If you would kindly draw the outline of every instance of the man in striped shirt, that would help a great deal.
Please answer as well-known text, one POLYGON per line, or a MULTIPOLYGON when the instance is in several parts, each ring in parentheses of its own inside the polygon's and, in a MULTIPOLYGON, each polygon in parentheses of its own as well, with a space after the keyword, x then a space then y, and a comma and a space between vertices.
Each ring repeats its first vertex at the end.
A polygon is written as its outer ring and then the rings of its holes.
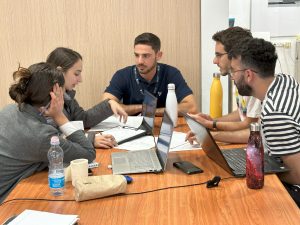
POLYGON ((253 96, 262 101, 261 120, 262 131, 264 138, 266 150, 274 156, 279 157, 291 171, 284 173, 278 175, 283 182, 299 207, 300 205, 300 111, 300 90, 299 83, 291 76, 283 74, 279 74, 275 76, 275 68, 277 56, 274 46, 269 42, 257 38, 247 39, 242 40, 233 47, 229 54, 231 61, 231 76, 241 95, 249 96, 253 96))

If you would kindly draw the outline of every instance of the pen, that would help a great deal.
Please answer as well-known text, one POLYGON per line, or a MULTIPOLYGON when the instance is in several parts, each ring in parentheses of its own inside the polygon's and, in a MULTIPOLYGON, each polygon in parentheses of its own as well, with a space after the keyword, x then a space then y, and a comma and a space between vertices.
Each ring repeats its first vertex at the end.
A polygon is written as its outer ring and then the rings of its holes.
POLYGON ((51 102, 51 100, 43 109, 39 114, 41 116, 44 114, 47 109, 49 109, 51 102))

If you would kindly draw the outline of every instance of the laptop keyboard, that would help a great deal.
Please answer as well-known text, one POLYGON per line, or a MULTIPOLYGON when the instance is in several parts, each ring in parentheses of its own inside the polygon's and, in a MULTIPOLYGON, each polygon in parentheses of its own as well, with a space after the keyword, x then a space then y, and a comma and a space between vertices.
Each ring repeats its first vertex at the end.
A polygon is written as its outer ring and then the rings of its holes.
POLYGON ((128 157, 131 169, 132 168, 137 169, 150 168, 150 169, 154 168, 158 168, 160 165, 160 164, 155 151, 151 150, 149 151, 135 151, 129 152, 129 157, 128 157))
POLYGON ((225 158, 229 165, 233 170, 238 171, 242 173, 246 173, 246 152, 240 149, 231 149, 233 150, 228 150, 222 151, 223 154, 225 158))

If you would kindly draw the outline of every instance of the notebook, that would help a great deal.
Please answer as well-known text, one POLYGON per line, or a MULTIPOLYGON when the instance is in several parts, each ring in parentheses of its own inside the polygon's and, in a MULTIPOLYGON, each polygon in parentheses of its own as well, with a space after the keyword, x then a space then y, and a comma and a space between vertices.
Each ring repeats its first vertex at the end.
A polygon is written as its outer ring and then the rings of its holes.
POLYGON ((151 172, 155 173, 162 172, 166 169, 167 161, 173 130, 173 124, 171 119, 167 112, 165 111, 162 122, 157 142, 156 147, 152 149, 145 150, 141 150, 125 152, 116 152, 111 154, 112 162, 112 166, 113 174, 121 174, 144 173, 151 172))
POLYGON ((104 131, 103 134, 109 134, 113 135, 115 139, 118 144, 121 144, 126 142, 143 136, 149 134, 147 135, 152 135, 154 124, 155 115, 157 103, 157 98, 147 91, 145 89, 144 94, 144 98, 142 106, 142 111, 141 115, 143 116, 143 120, 141 126, 137 129, 133 127, 124 126, 120 127, 120 126, 104 131))
MULTIPOLYGON (((183 114, 188 125, 191 130, 196 136, 197 141, 199 142, 205 154, 225 170, 231 174, 238 177, 244 177, 246 174, 246 153, 245 149, 239 148, 222 151, 216 143, 211 134, 209 130, 196 121, 188 115, 184 113, 180 113, 183 114)), ((264 173, 276 173, 285 172, 289 170, 281 163, 280 163, 275 159, 267 154, 264 154, 264 173)))

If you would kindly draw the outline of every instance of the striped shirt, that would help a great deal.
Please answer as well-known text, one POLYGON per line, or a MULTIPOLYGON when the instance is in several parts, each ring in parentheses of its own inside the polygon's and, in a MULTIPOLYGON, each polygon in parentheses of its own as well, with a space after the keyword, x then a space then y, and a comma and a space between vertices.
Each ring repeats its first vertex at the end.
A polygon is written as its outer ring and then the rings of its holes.
POLYGON ((270 86, 263 102, 261 116, 261 120, 262 130, 268 150, 271 154, 279 156, 297 153, 300 152, 300 97, 299 99, 300 91, 299 83, 291 76, 283 74, 278 74, 270 86))

